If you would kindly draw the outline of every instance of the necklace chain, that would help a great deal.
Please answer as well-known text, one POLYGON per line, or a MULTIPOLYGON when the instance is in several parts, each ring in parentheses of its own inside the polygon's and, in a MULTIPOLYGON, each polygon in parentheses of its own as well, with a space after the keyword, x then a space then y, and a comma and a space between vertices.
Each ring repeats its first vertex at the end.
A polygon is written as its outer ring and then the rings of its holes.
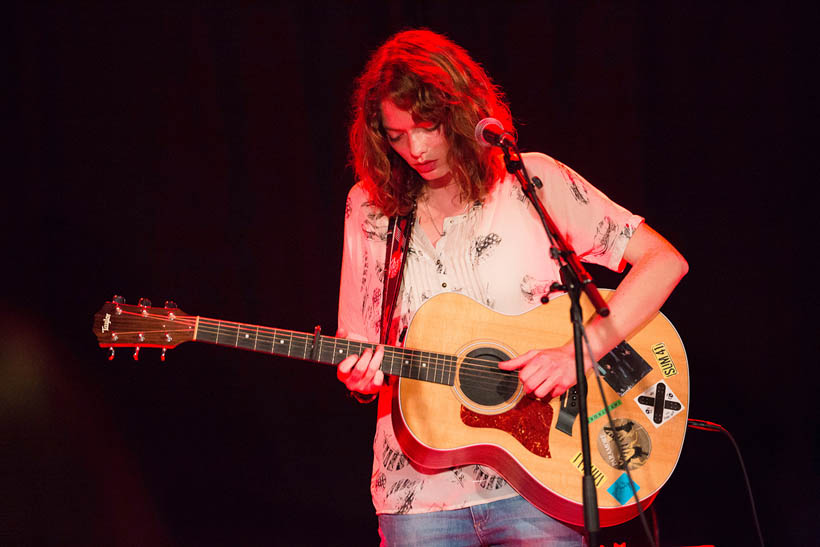
MULTIPOLYGON (((435 219, 429 206, 428 200, 426 198, 423 203, 426 210, 431 223, 434 229, 439 236, 443 238, 444 232, 444 226, 442 225, 442 231, 439 230, 435 219)), ((463 214, 467 210, 469 203, 464 205, 459 214, 463 214)), ((443 219, 447 217, 443 217, 442 223, 443 224, 443 219)))
POLYGON ((429 207, 428 200, 425 199, 423 203, 426 209, 432 225, 437 234, 442 238, 444 234, 444 230, 442 225, 442 231, 439 231, 436 220, 435 220, 429 207))

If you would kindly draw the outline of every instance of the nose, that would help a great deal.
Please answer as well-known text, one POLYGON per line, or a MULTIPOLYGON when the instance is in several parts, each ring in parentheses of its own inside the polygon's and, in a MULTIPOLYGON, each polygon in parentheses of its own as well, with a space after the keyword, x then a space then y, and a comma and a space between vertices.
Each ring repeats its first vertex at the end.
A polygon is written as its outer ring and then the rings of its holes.
POLYGON ((427 150, 427 145, 425 135, 420 132, 411 132, 408 137, 408 151, 413 158, 420 161, 427 150))

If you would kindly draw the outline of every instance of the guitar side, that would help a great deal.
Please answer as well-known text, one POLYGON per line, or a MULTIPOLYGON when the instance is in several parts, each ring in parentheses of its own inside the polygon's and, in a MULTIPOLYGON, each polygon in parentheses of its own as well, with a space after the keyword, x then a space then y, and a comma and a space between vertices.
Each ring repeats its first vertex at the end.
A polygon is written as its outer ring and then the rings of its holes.
MULTIPOLYGON (((570 340, 569 297, 563 296, 528 313, 515 316, 499 314, 457 293, 437 296, 419 309, 408 331, 406 346, 460 356, 460 373, 452 387, 402 378, 393 389, 393 426, 403 450, 412 459, 425 467, 439 469, 475 463, 492 466, 523 496, 549 515, 571 524, 583 524, 581 484, 580 431, 579 418, 574 419, 571 436, 556 428, 561 411, 560 400, 543 401, 524 394, 520 386, 492 400, 477 401, 463 385, 469 374, 470 355, 491 353, 505 359, 535 348, 556 347, 570 340)), ((597 487, 601 526, 612 526, 636 516, 638 507, 630 497, 623 466, 613 449, 614 436, 633 443, 628 464, 644 508, 649 505, 675 468, 683 442, 689 401, 689 382, 685 351, 674 326, 660 313, 626 341, 651 369, 621 396, 605 382, 604 393, 616 421, 616 433, 609 429, 594 373, 588 373, 590 429, 593 472, 597 487), (671 395, 679 409, 659 418, 646 409, 655 389, 671 395)), ((583 299, 584 317, 592 317, 592 306, 583 299)))

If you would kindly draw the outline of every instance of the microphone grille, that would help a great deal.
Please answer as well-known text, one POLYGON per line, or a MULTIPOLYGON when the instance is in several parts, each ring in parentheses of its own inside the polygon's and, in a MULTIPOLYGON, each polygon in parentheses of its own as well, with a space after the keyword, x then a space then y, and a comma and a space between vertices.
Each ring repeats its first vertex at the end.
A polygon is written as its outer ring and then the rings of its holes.
POLYGON ((475 131, 475 137, 478 142, 483 146, 488 147, 492 147, 491 143, 487 142, 483 135, 484 129, 491 125, 496 125, 503 132, 503 127, 502 123, 498 120, 491 117, 481 119, 476 126, 475 131))

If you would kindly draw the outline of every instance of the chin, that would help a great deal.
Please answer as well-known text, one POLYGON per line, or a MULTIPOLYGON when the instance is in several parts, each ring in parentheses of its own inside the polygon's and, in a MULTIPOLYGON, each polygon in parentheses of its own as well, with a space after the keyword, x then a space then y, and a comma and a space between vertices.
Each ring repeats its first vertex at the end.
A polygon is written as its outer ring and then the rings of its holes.
POLYGON ((448 170, 442 173, 439 169, 426 173, 419 175, 427 182, 433 182, 444 181, 444 179, 450 179, 451 174, 448 170))

